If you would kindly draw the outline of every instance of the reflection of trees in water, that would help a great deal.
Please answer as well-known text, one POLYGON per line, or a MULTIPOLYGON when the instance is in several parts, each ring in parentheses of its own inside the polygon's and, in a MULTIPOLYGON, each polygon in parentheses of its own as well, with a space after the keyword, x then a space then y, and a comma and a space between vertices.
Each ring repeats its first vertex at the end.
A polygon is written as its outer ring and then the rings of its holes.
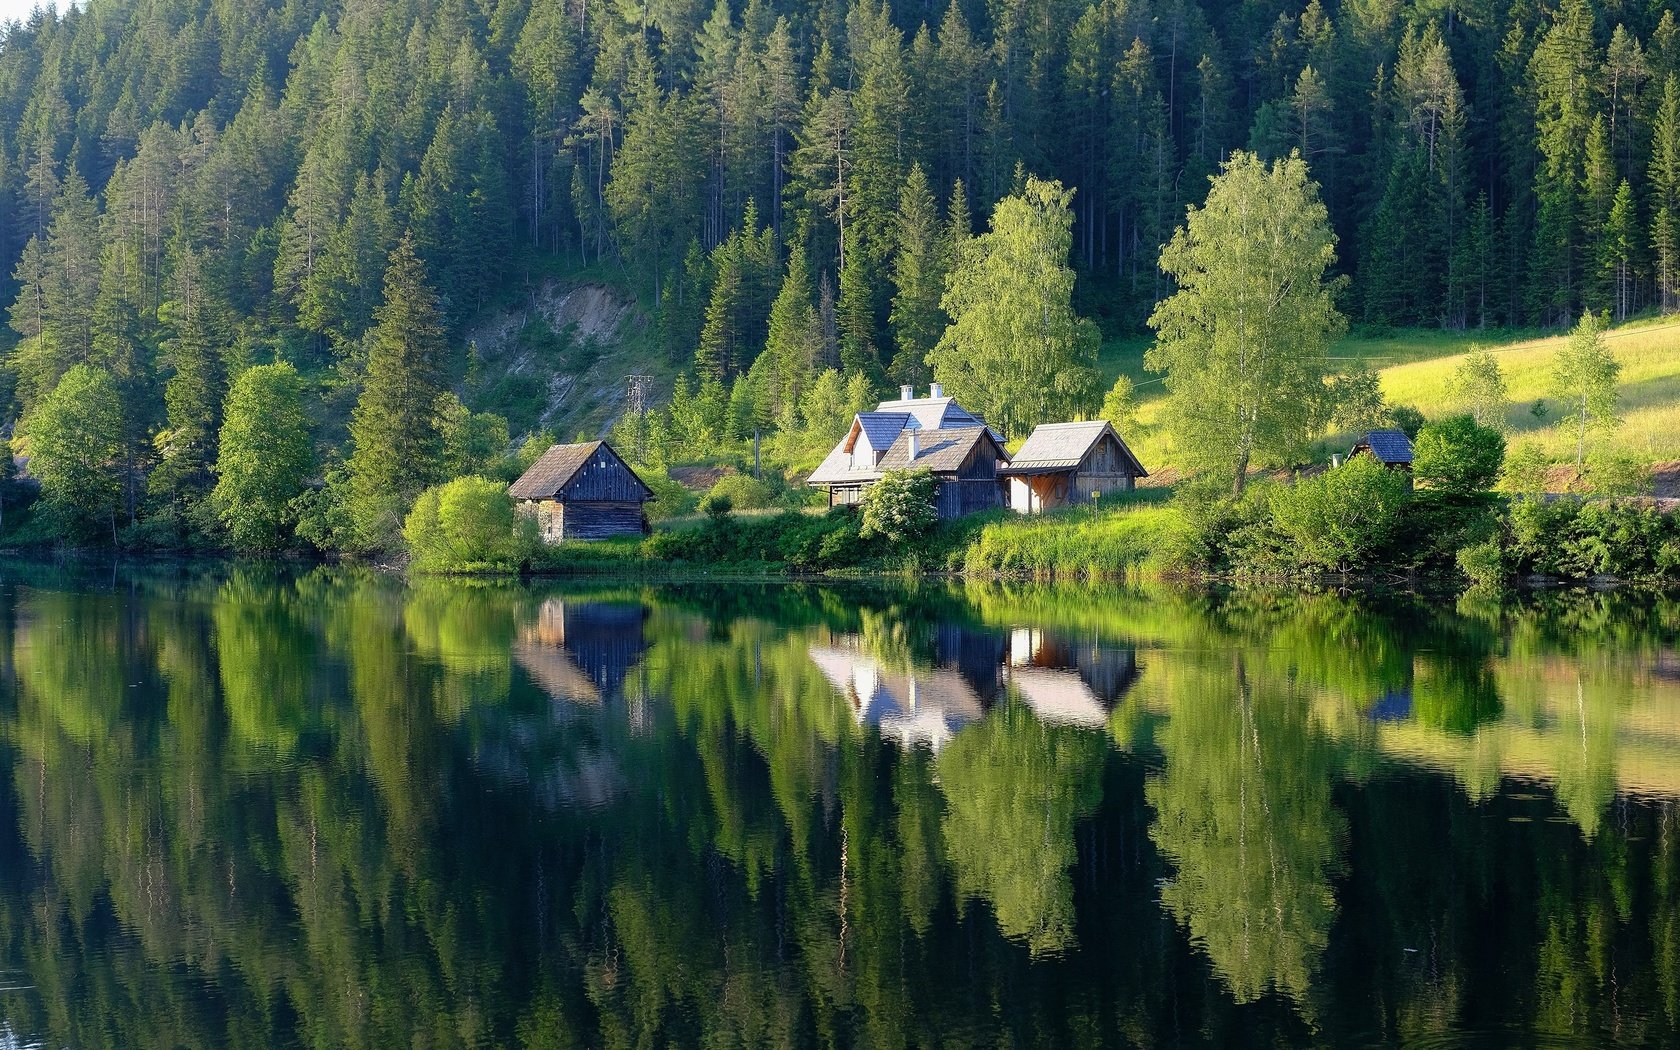
POLYGON ((1240 653, 1227 673, 1206 665, 1186 671, 1169 685, 1174 712, 1159 740, 1166 762, 1165 772, 1151 780, 1146 792, 1159 817, 1150 835, 1176 869, 1162 893, 1163 903, 1190 932, 1239 1002, 1250 1002, 1273 990, 1305 1003, 1337 912, 1332 880, 1338 873, 1346 822, 1330 801, 1336 762, 1330 741, 1311 724, 1302 694, 1286 680, 1250 674, 1240 653))
POLYGON ((1100 805, 1107 744, 1102 737, 1084 730, 1040 724, 1022 705, 1010 703, 994 710, 986 720, 965 730, 941 753, 936 766, 947 807, 943 828, 958 895, 988 900, 1004 933, 1026 942, 1035 954, 1060 952, 1074 946, 1073 892, 1068 870, 1076 863, 1075 828, 1100 805))
MULTIPOLYGON (((542 606, 523 588, 403 587, 381 576, 324 572, 273 584, 252 574, 187 585, 159 578, 120 593, 0 592, 0 633, 17 673, 0 690, 0 959, 27 969, 36 992, 0 996, 0 1012, 69 1045, 540 1045, 1049 1043, 1245 1039, 1291 1045, 1309 1037, 1285 999, 1300 1000, 1326 1040, 1376 1024, 1388 1038, 1425 1038, 1451 1024, 1594 1026, 1659 1043, 1673 1040, 1680 948, 1680 836, 1673 807, 1605 806, 1594 838, 1544 818, 1553 802, 1473 805, 1439 778, 1343 782, 1350 745, 1313 721, 1314 696, 1365 697, 1406 649, 1419 669, 1424 642, 1358 637, 1363 621, 1325 600, 1294 641, 1287 610, 1219 611, 1190 603, 1111 611, 1208 644, 1146 651, 1138 692, 1162 702, 1135 760, 1115 755, 1100 734, 1038 721, 1018 697, 994 705, 938 754, 889 747, 863 729, 807 654, 815 636, 862 629, 861 598, 816 590, 804 601, 699 618, 688 603, 651 605, 635 663, 602 707, 564 717, 509 655, 542 606), (544 773, 586 751, 614 760, 615 789, 589 798, 539 790, 544 773), (1205 964, 1163 923, 1151 888, 1165 876, 1164 910, 1191 932, 1228 992, 1205 992, 1205 964), (648 701, 649 720, 631 724, 630 700, 648 701), (1343 649, 1304 635, 1337 630, 1343 649)), ((905 659, 983 678, 1001 629, 898 598, 890 618, 924 623, 895 637, 905 659)), ((1587 742, 1626 701, 1611 690, 1622 665, 1584 668, 1587 742)), ((1099 624, 1050 624, 1059 635, 1125 647, 1099 624)), ((1078 670, 1087 687, 1130 674, 1106 657, 1078 670)))

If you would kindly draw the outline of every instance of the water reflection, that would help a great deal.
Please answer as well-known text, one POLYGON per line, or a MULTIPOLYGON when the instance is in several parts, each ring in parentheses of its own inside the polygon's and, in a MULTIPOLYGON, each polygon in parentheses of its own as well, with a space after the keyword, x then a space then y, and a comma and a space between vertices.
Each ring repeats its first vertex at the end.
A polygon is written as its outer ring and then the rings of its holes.
POLYGON ((58 1045, 783 1045, 1524 1042, 1562 1035, 1590 1042, 1673 1043, 1680 1014, 1680 605, 1615 596, 1552 596, 1507 608, 1320 596, 1234 597, 1048 588, 572 587, 423 583, 345 571, 106 574, 7 566, 0 594, 0 1040, 58 1045))

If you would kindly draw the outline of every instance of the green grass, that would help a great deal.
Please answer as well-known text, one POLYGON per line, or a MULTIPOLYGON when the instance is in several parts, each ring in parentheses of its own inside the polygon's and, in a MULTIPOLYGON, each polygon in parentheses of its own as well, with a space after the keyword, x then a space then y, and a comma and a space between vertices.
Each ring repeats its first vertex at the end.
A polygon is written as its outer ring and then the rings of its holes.
POLYGON ((1094 513, 1080 508, 1037 517, 1021 517, 986 524, 968 546, 962 567, 971 576, 1023 576, 1037 579, 1116 578, 1155 566, 1181 526, 1180 514, 1170 507, 1130 501, 1123 507, 1094 513))
MULTIPOLYGON (((1391 403, 1417 406, 1427 417, 1438 418, 1463 410, 1463 402, 1449 392, 1451 375, 1469 352, 1483 345, 1494 352, 1505 373, 1511 401, 1512 444, 1535 442, 1557 460, 1574 458, 1574 438, 1557 427, 1557 406, 1551 400, 1550 368, 1565 335, 1518 332, 1363 331, 1357 329, 1338 343, 1332 352, 1338 359, 1362 361, 1380 372, 1385 395, 1391 403), (1544 418, 1532 414, 1534 402, 1544 399, 1550 409, 1544 418)), ((1680 459, 1680 319, 1670 317, 1633 322, 1608 332, 1609 345, 1623 368, 1620 384, 1623 425, 1605 443, 1651 460, 1680 459)), ((1174 465, 1171 443, 1163 425, 1165 391, 1158 377, 1141 368, 1147 340, 1127 340, 1105 342, 1101 363, 1106 377, 1126 373, 1138 384, 1139 418, 1127 442, 1151 471, 1174 465)))
MULTIPOLYGON (((1627 325, 1607 333, 1608 345, 1621 365, 1620 402, 1623 424, 1607 443, 1652 460, 1680 459, 1680 320, 1668 318, 1627 325)), ((1557 424, 1558 405, 1551 400, 1551 367, 1564 335, 1491 345, 1504 372, 1512 405, 1508 418, 1515 443, 1535 442, 1556 459, 1572 459, 1575 452, 1575 436, 1557 424), (1531 411, 1537 400, 1545 400, 1550 410, 1543 418, 1531 411)), ((1390 402, 1416 405, 1430 418, 1451 414, 1465 407, 1449 390, 1451 374, 1463 360, 1463 353, 1383 369, 1383 389, 1390 402)))

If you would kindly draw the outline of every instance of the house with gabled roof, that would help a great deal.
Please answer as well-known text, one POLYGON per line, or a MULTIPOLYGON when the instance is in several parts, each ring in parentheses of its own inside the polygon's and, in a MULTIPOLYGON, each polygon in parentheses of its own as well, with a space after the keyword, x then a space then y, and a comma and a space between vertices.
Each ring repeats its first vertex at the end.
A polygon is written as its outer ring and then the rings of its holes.
POLYGON ((592 540, 646 534, 649 526, 642 506, 655 495, 628 464, 603 440, 552 446, 508 489, 519 513, 535 517, 542 541, 553 544, 569 540, 592 540))
POLYGON ((937 486, 936 509, 943 519, 1003 505, 1003 492, 997 469, 1010 460, 999 435, 933 384, 927 398, 913 398, 911 388, 903 386, 899 400, 881 402, 874 411, 857 413, 846 435, 806 482, 827 491, 830 506, 857 504, 865 491, 890 470, 923 469, 933 473, 937 486))
POLYGON ((1058 507, 1090 503, 1111 492, 1134 490, 1137 480, 1149 474, 1116 431, 1106 420, 1039 425, 999 474, 1007 480, 1010 506, 1019 513, 1038 513, 1058 507))

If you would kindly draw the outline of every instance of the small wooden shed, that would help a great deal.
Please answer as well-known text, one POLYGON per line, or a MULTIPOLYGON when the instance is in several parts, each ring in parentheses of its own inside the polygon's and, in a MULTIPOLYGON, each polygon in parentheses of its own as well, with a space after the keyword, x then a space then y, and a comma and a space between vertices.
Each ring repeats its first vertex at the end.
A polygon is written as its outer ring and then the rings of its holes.
POLYGON ((1395 470, 1411 471, 1413 462, 1413 446, 1405 432, 1397 429, 1377 429, 1369 431, 1360 438, 1348 452, 1348 460, 1363 454, 1371 455, 1385 466, 1395 470))
POLYGON ((536 517, 542 541, 551 544, 569 540, 593 540, 646 534, 649 528, 642 506, 655 495, 627 463, 606 442, 598 441, 552 446, 508 489, 519 512, 536 517))
POLYGON ((1040 513, 1053 508, 1088 503, 1106 493, 1133 490, 1138 479, 1149 475, 1109 422, 1095 421, 1038 425, 1011 461, 998 472, 1009 481, 1009 506, 1021 514, 1040 513))

